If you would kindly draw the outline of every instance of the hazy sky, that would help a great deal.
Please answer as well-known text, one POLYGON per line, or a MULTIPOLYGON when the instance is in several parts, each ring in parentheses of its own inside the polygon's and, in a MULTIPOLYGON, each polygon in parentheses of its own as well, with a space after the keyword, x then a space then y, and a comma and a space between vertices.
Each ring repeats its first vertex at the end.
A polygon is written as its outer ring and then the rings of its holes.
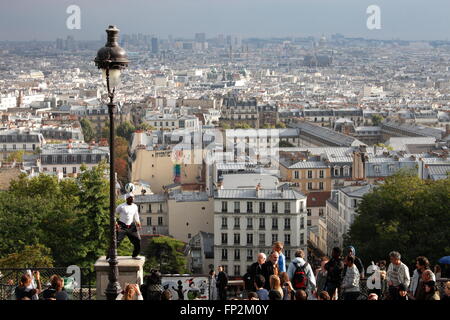
POLYGON ((208 38, 220 33, 254 37, 275 36, 317 36, 341 33, 347 36, 360 36, 381 39, 389 39, 398 38, 408 40, 450 39, 450 0, 444 0, 108 0, 0 0, 0 40, 54 40, 58 37, 65 37, 70 34, 81 40, 98 40, 106 27, 110 24, 115 24, 120 28, 122 33, 133 33, 154 34, 164 38, 171 34, 175 36, 192 37, 197 32, 205 32, 208 38), (381 30, 368 30, 366 26, 368 15, 366 11, 367 7, 374 4, 381 7, 381 30), (66 21, 69 16, 66 12, 67 7, 74 4, 81 8, 81 30, 67 30, 66 21))

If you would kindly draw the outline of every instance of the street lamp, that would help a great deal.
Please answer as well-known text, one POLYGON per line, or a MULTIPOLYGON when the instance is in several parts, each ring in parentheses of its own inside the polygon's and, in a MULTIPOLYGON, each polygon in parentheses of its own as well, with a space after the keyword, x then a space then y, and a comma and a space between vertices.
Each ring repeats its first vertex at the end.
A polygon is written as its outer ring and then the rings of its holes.
POLYGON ((110 233, 109 262, 110 269, 108 278, 109 280, 105 293, 108 300, 115 300, 121 289, 118 279, 118 270, 117 251, 116 232, 115 227, 116 223, 115 218, 115 176, 114 153, 114 140, 115 136, 114 119, 114 112, 116 105, 114 101, 115 88, 120 84, 120 76, 121 70, 127 67, 129 62, 125 50, 119 46, 117 41, 119 30, 114 26, 110 25, 106 30, 107 34, 107 42, 104 47, 99 50, 94 61, 97 67, 102 70, 102 74, 107 87, 108 93, 109 103, 107 104, 109 113, 110 129, 109 145, 110 149, 110 233))

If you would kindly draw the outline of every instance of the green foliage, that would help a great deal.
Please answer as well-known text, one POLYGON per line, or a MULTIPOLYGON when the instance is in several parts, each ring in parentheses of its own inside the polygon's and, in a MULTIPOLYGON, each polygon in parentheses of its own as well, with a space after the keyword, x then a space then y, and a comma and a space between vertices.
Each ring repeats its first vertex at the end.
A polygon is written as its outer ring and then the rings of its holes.
POLYGON ((90 120, 85 118, 84 118, 80 120, 80 122, 83 134, 85 141, 88 142, 92 141, 95 137, 95 132, 93 128, 93 126, 90 120))
POLYGON ((263 129, 271 129, 276 127, 267 123, 263 125, 262 128, 263 129))
MULTIPOLYGON (((48 254, 53 260, 55 266, 66 266, 74 264, 84 267, 91 267, 99 256, 106 254, 109 243, 109 182, 105 178, 106 163, 102 163, 98 166, 88 170, 85 166, 77 179, 65 179, 59 182, 56 177, 44 174, 31 178, 21 175, 17 180, 12 181, 8 191, 0 193, 0 258, 6 258, 11 254, 19 254, 25 250, 26 246, 41 246, 50 250, 48 254)), ((124 241, 119 252, 126 252, 128 256, 132 248, 130 244, 124 241)))
POLYGON ((26 245, 23 250, 17 253, 13 253, 9 254, 4 258, 0 259, 0 268, 18 268, 45 267, 53 267, 53 260, 51 256, 51 250, 43 245, 37 244, 39 245, 31 245, 33 246, 26 245))
POLYGON ((441 256, 450 255, 450 179, 435 181, 426 181, 422 180, 412 173, 400 172, 386 179, 384 183, 370 193, 365 195, 358 208, 358 214, 345 239, 346 245, 350 244, 356 247, 361 257, 367 261, 382 259, 386 259, 389 252, 393 250, 399 251, 402 255, 405 263, 413 263, 415 258, 420 255, 427 256, 434 265, 441 256))
POLYGON ((143 122, 141 123, 140 124, 136 126, 136 130, 141 130, 146 131, 151 130, 155 130, 157 129, 153 126, 147 123, 143 122))
POLYGON ((186 269, 187 261, 185 255, 184 257, 183 251, 185 244, 181 241, 165 236, 158 237, 155 237, 151 239, 145 251, 146 261, 144 268, 147 273, 153 268, 160 270, 161 273, 187 273, 187 267, 186 269))
POLYGON ((17 162, 23 162, 24 151, 22 150, 18 150, 20 151, 15 151, 9 154, 7 158, 6 159, 7 162, 12 162, 16 161, 17 162))
POLYGON ((279 143, 279 147, 281 148, 286 147, 296 147, 293 144, 287 141, 280 141, 279 143))
POLYGON ((373 126, 379 126, 382 122, 384 119, 381 115, 375 114, 374 116, 373 114, 371 118, 373 126))
POLYGON ((122 122, 116 129, 116 133, 118 137, 119 136, 124 138, 128 141, 130 141, 134 132, 137 129, 128 121, 124 121, 126 122, 122 122))
POLYGON ((240 123, 236 123, 234 126, 235 129, 251 129, 252 127, 247 123, 242 122, 240 123))
POLYGON ((277 128, 286 128, 286 124, 282 122, 277 122, 275 126, 277 128))
POLYGON ((220 127, 225 130, 230 129, 231 129, 231 126, 229 124, 225 123, 220 123, 220 127))

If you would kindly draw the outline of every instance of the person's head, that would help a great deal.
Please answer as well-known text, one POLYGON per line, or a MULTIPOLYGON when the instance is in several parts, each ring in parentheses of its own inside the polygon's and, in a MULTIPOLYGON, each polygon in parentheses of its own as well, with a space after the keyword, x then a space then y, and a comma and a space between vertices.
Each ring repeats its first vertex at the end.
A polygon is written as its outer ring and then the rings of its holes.
POLYGON ((379 297, 378 296, 376 293, 371 293, 370 295, 369 293, 368 300, 378 300, 379 297))
POLYGON ((420 256, 416 258, 416 268, 420 271, 422 272, 429 268, 430 264, 428 259, 427 258, 423 256, 420 256))
POLYGON ((127 284, 124 290, 123 295, 123 300, 133 300, 135 295, 137 294, 137 289, 136 284, 127 284))
POLYGON ((354 263, 354 257, 350 255, 349 255, 348 256, 347 255, 345 259, 345 263, 348 267, 352 267, 354 263))
POLYGON ((284 247, 282 242, 278 241, 277 241, 273 243, 272 250, 278 252, 279 254, 283 250, 283 246, 284 247))
POLYGON ((323 257, 321 260, 321 262, 320 267, 321 265, 321 270, 323 271, 327 270, 325 268, 326 262, 327 264, 329 260, 328 257, 323 257))
POLYGON ((271 263, 275 265, 278 261, 279 257, 279 253, 277 251, 273 251, 270 256, 270 261, 273 262, 271 263))
POLYGON ((407 290, 404 284, 400 284, 398 287, 399 294, 401 297, 405 297, 407 294, 407 290))
POLYGON ((270 288, 273 290, 277 290, 281 289, 281 283, 280 278, 276 275, 271 275, 269 279, 270 284, 270 288))
POLYGON ((381 270, 384 270, 386 267, 386 262, 387 264, 386 260, 380 260, 378 263, 378 265, 381 270))
POLYGON ((439 265, 435 265, 434 270, 435 275, 437 273, 441 273, 441 267, 439 265))
POLYGON ((346 249, 346 255, 352 256, 355 257, 356 253, 355 248, 352 246, 348 246, 346 249))
POLYGON ((248 300, 259 300, 259 298, 256 292, 249 292, 248 295, 248 300))
POLYGON ((255 282, 255 287, 258 289, 263 288, 265 284, 265 280, 264 276, 260 275, 257 275, 255 278, 254 284, 255 282))
POLYGON ((393 251, 389 253, 390 262, 394 264, 395 265, 399 265, 401 261, 401 257, 400 253, 396 251, 393 251))
POLYGON ((27 287, 31 284, 32 280, 31 276, 27 273, 26 273, 24 274, 23 274, 19 282, 19 287, 27 287))
POLYGON ((134 198, 134 194, 132 193, 127 193, 126 196, 126 202, 129 206, 130 205, 133 203, 134 198))
POLYGON ((331 300, 331 299, 328 292, 326 291, 321 291, 318 296, 318 300, 331 300))
POLYGON ((50 281, 51 287, 57 291, 61 291, 63 289, 64 285, 64 281, 60 276, 55 274, 51 276, 50 281))
POLYGON ((431 281, 433 279, 433 275, 432 271, 427 269, 428 270, 423 271, 422 276, 422 280, 425 282, 431 281))
POLYGON ((307 292, 301 289, 297 289, 299 290, 296 290, 295 296, 295 300, 297 300, 306 301, 308 297, 307 293, 305 293, 307 292))
POLYGON ((435 281, 431 280, 432 281, 428 281, 424 283, 425 292, 428 293, 434 293, 436 290, 436 285, 435 281))
POLYGON ((447 296, 450 296, 450 281, 447 281, 444 288, 444 291, 447 296))
POLYGON ((166 289, 167 290, 164 290, 161 296, 161 300, 172 300, 172 294, 170 290, 166 289))
POLYGON ((269 293, 269 300, 273 301, 276 300, 282 300, 282 297, 280 292, 275 290, 270 290, 269 293))
POLYGON ((219 265, 217 269, 219 273, 220 272, 223 272, 223 266, 221 265, 219 265))
MULTIPOLYGON (((178 286, 182 286, 182 281, 180 280, 178 280, 177 283, 178 286)), ((211 276, 211 271, 210 274, 211 276)))
POLYGON ((304 251, 300 249, 298 250, 296 250, 295 253, 295 257, 298 258, 302 258, 302 260, 305 256, 304 251))
POLYGON ((257 256, 257 260, 258 264, 262 265, 263 264, 266 262, 266 258, 267 258, 265 253, 259 253, 257 256))
POLYGON ((288 282, 290 281, 289 276, 287 273, 288 272, 281 272, 279 275, 282 286, 283 285, 288 282))
POLYGON ((332 250, 332 257, 336 259, 339 259, 341 255, 341 253, 342 253, 340 248, 338 247, 334 247, 332 250))

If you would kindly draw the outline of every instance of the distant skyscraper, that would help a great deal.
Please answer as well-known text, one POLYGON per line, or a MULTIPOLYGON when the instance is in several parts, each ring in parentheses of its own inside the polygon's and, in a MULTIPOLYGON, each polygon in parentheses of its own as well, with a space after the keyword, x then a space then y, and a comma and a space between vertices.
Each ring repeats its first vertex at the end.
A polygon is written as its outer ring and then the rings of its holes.
POLYGON ((56 41, 56 49, 59 50, 64 50, 64 40, 61 38, 57 38, 56 41))
POLYGON ((152 53, 154 54, 158 54, 159 53, 159 49, 158 38, 154 37, 151 40, 152 53))
POLYGON ((206 41, 206 37, 205 33, 196 33, 195 36, 195 41, 198 42, 204 42, 206 41))

